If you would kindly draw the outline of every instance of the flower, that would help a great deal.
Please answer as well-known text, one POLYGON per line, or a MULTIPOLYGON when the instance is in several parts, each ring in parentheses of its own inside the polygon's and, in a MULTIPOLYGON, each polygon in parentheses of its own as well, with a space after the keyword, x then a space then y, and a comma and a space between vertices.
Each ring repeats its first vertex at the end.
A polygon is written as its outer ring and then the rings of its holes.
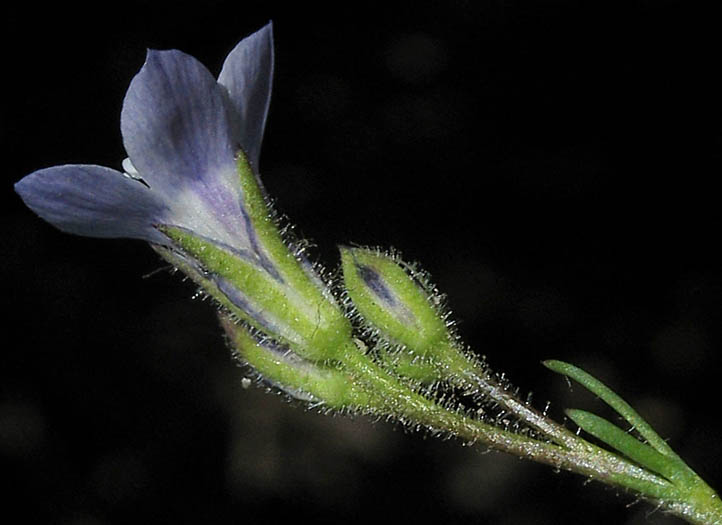
POLYGON ((96 237, 125 237, 146 240, 163 256, 189 275, 222 305, 254 327, 309 359, 326 359, 349 344, 351 326, 311 266, 286 246, 271 213, 256 170, 269 105, 273 71, 273 42, 271 23, 243 40, 228 54, 217 81, 198 60, 177 50, 149 51, 144 65, 130 83, 121 111, 121 130, 128 157, 123 163, 124 172, 95 165, 66 165, 42 169, 23 178, 14 187, 26 204, 38 215, 65 232, 96 237))
POLYGON ((15 189, 27 205, 42 218, 64 231, 85 236, 138 238, 161 245, 169 245, 169 238, 156 227, 160 224, 176 226, 244 252, 255 243, 246 218, 238 177, 235 155, 242 149, 252 166, 256 167, 270 99, 273 65, 272 27, 270 23, 259 31, 241 41, 226 58, 218 80, 194 58, 177 50, 149 50, 144 64, 131 83, 124 100, 121 115, 121 130, 128 159, 123 163, 127 173, 95 165, 63 165, 35 171, 17 183, 15 189))

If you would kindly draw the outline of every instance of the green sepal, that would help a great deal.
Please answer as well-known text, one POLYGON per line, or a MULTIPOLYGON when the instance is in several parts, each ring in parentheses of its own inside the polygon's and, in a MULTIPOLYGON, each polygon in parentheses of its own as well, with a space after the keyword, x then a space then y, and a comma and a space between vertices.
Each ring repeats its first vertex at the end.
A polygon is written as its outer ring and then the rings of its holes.
POLYGON ((425 356, 448 350, 450 337, 446 324, 435 307, 430 301, 430 294, 420 286, 394 258, 379 251, 360 248, 340 247, 344 283, 347 294, 361 317, 381 335, 394 343, 400 344, 414 351, 416 355, 425 356))
MULTIPOLYGON (((319 360, 336 358, 339 350, 350 337, 350 326, 337 307, 318 292, 312 301, 290 283, 276 279, 259 264, 254 264, 227 249, 208 240, 198 237, 187 231, 169 226, 159 227, 182 251, 200 264, 205 272, 224 279, 241 294, 253 310, 249 312, 229 302, 227 297, 219 297, 222 303, 240 318, 271 336, 293 346, 294 350, 309 359, 319 360)), ((218 287, 207 289, 212 294, 219 293, 218 287)))
POLYGON ((299 292, 313 299, 319 294, 318 284, 301 265, 293 252, 289 249, 282 236, 274 213, 270 205, 247 157, 243 151, 239 151, 236 155, 237 168, 241 184, 241 190, 243 206, 261 248, 284 278, 292 282, 299 292))
POLYGON ((369 406, 371 396, 359 385, 355 383, 350 375, 344 371, 301 359, 291 353, 285 353, 272 349, 269 342, 259 341, 244 325, 235 323, 225 315, 220 315, 221 323, 236 353, 266 379, 291 395, 314 402, 319 402, 333 409, 362 409, 369 406))
POLYGON ((379 336, 383 343, 396 349, 380 356, 387 367, 404 377, 426 384, 438 381, 446 381, 462 388, 474 388, 479 385, 475 379, 484 375, 481 365, 476 359, 462 350, 450 330, 440 306, 441 298, 426 281, 426 276, 415 270, 396 255, 384 253, 377 249, 340 247, 344 282, 347 296, 368 329, 379 336))
POLYGON ((180 256, 170 250, 158 250, 161 254, 189 275, 223 306, 239 318, 272 337, 288 345, 305 358, 315 360, 337 360, 341 358, 341 349, 347 348, 351 337, 351 325, 329 291, 305 261, 300 260, 284 241, 263 191, 245 154, 240 150, 236 156, 236 167, 241 186, 242 206, 245 216, 237 219, 249 221, 255 242, 244 252, 196 235, 191 231, 169 225, 162 224, 155 226, 172 240, 180 256))
POLYGON ((428 357, 418 356, 404 349, 393 350, 389 349, 382 349, 378 351, 379 360, 382 364, 398 375, 426 385, 436 382, 441 378, 442 374, 437 365, 428 357))
POLYGON ((323 359, 338 359, 340 355, 340 348, 346 345, 351 336, 351 326, 330 292, 307 264, 303 264, 286 243, 278 227, 278 222, 266 196, 245 153, 241 149, 236 156, 244 206, 259 242, 259 246, 273 263, 275 268, 296 294, 305 299, 306 305, 315 312, 317 325, 313 336, 325 338, 323 355, 323 359), (329 326, 328 334, 323 335, 324 326, 329 326))

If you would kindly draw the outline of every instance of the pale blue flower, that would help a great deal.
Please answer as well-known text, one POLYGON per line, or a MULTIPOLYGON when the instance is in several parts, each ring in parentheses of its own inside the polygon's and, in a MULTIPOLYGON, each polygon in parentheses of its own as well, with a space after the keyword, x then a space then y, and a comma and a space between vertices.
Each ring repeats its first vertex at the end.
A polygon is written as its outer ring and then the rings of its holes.
POLYGON ((139 238, 156 244, 169 245, 169 238, 157 229, 157 225, 175 226, 245 254, 258 251, 243 203, 235 155, 242 149, 256 170, 269 105, 273 71, 272 27, 270 23, 242 41, 229 54, 217 79, 195 58, 176 50, 148 51, 146 61, 131 83, 124 100, 121 115, 121 131, 128 158, 123 164, 124 172, 96 165, 65 165, 38 170, 19 181, 14 187, 26 204, 40 216, 63 231, 86 236, 139 238))
POLYGON ((93 237, 126 237, 147 240, 165 258, 188 274, 223 306, 258 329, 307 356, 326 358, 347 342, 351 328, 343 313, 310 264, 285 244, 270 211, 256 170, 270 98, 273 70, 272 28, 271 23, 239 43, 227 57, 217 80, 195 58, 178 51, 149 51, 144 65, 131 82, 121 111, 121 130, 128 157, 123 163, 124 172, 93 165, 67 165, 38 170, 16 184, 16 191, 34 212, 63 231, 93 237))

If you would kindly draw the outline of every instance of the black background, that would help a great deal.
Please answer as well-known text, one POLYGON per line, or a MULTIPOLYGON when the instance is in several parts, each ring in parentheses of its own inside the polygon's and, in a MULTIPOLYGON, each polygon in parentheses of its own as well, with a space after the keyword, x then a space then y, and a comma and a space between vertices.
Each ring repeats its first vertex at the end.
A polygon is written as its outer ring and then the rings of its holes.
POLYGON ((718 413, 721 334, 722 275, 718 253, 720 214, 717 186, 722 160, 719 12, 702 9, 699 2, 511 2, 340 3, 280 9, 269 3, 230 2, 97 4, 93 7, 19 5, 4 10, 2 23, 4 88, 0 126, 4 165, 2 268, 5 343, 0 355, 0 475, 6 483, 1 511, 22 523, 102 524, 157 522, 198 523, 271 523, 286 520, 359 523, 386 518, 421 523, 678 523, 629 496, 544 467, 404 432, 390 423, 318 415, 240 383, 247 372, 232 365, 209 303, 190 300, 194 288, 163 271, 143 278, 163 265, 142 241, 87 239, 61 234, 26 210, 10 185, 35 169, 63 163, 93 163, 118 167, 124 156, 119 130, 119 111, 128 82, 143 63, 145 48, 177 48, 196 56, 216 74, 235 42, 273 18, 276 38, 276 78, 261 164, 264 183, 280 209, 317 245, 316 258, 332 269, 337 265, 336 244, 353 242, 395 248, 430 271, 455 313, 463 339, 492 364, 559 418, 565 406, 593 408, 610 417, 597 401, 540 366, 546 357, 573 361, 599 376, 635 405, 714 487, 722 488, 722 428, 718 413))

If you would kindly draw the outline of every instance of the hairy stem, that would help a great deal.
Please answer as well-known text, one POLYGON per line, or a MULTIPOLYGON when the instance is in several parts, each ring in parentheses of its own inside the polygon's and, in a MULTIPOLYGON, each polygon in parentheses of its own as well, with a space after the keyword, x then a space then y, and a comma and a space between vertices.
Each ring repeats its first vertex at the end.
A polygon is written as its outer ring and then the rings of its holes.
MULTIPOLYGON (((573 448, 502 429, 488 423, 474 419, 457 410, 445 408, 402 384, 354 347, 345 353, 344 365, 371 390, 382 394, 382 398, 388 400, 382 410, 405 421, 423 425, 433 431, 448 433, 469 442, 482 444, 490 448, 580 474, 616 486, 630 489, 653 499, 663 499, 677 496, 676 488, 669 482, 612 453, 595 446, 577 437, 573 448)), ((550 426, 551 421, 545 418, 550 426)))

